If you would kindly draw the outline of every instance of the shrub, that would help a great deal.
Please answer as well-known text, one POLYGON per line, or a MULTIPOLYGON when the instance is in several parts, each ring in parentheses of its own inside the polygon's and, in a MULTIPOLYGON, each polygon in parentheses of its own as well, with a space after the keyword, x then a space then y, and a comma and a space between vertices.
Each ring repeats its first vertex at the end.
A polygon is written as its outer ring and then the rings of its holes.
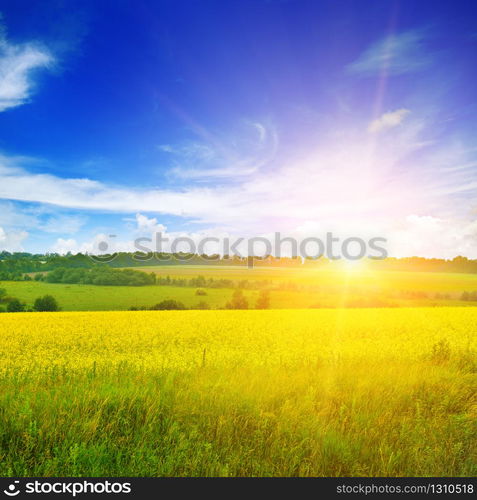
POLYGON ((130 269, 116 269, 98 266, 90 269, 58 268, 46 274, 46 281, 52 283, 65 283, 72 284, 74 283, 100 285, 121 286, 142 286, 156 284, 156 275, 153 273, 147 273, 130 269))
POLYGON ((25 309, 25 304, 20 301, 19 299, 15 298, 14 298, 8 302, 7 307, 7 312, 23 312, 25 309))
POLYGON ((210 305, 206 302, 204 301, 200 301, 194 308, 194 309, 203 310, 208 310, 210 309, 210 305))
POLYGON ((257 299, 255 308, 258 309, 269 309, 270 307, 270 294, 268 290, 264 290, 260 291, 258 299, 257 299))
POLYGON ((231 301, 227 302, 226 307, 226 309, 248 309, 248 302, 246 298, 245 298, 241 289, 237 289, 233 293, 231 301))
POLYGON ((461 296, 461 300, 468 301, 477 301, 477 291, 472 291, 470 292, 464 291, 461 296))
POLYGON ((186 308, 184 304, 182 302, 171 299, 167 299, 155 305, 150 308, 152 310, 185 310, 186 308))
POLYGON ((198 276, 195 278, 193 278, 189 280, 190 287, 191 286, 202 287, 206 286, 207 281, 206 280, 204 276, 198 276))
POLYGON ((37 298, 34 303, 34 310, 40 312, 45 312, 58 311, 59 309, 58 303, 54 297, 50 295, 45 295, 45 296, 37 298))
POLYGON ((206 296, 207 294, 207 293, 204 289, 198 288, 195 293, 195 295, 200 296, 206 296))

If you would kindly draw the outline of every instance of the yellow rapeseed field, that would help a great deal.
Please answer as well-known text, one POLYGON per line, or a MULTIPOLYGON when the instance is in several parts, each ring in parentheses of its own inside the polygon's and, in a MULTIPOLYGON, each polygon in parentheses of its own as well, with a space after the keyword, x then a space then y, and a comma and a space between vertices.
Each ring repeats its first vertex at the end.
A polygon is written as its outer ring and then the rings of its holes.
POLYGON ((187 475, 246 475, 265 476, 326 475, 471 475, 476 473, 477 308, 356 309, 248 311, 165 311, 24 313, 0 314, 0 467, 2 475, 187 475))

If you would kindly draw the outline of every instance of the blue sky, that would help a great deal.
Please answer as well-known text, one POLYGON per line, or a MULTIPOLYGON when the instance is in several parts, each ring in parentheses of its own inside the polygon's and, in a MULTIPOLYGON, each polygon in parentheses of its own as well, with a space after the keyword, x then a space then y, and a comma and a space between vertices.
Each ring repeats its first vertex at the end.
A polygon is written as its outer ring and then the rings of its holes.
POLYGON ((277 231, 298 237, 319 236, 328 231, 349 235, 388 237, 391 254, 449 257, 461 254, 477 258, 477 84, 477 4, 473 1, 326 1, 284 0, 42 1, 4 0, 1 5, 0 69, 0 249, 35 251, 91 251, 103 235, 115 234, 119 247, 126 249, 134 237, 159 229, 173 235, 264 235, 277 231))

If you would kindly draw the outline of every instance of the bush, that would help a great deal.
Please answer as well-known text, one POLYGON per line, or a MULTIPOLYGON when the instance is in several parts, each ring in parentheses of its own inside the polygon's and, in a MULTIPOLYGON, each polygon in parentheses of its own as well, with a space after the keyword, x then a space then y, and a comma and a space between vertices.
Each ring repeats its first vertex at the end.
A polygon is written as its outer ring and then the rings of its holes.
POLYGON ((204 276, 198 276, 195 278, 191 278, 189 281, 190 286, 201 287, 207 286, 206 285, 207 282, 204 276))
POLYGON ((88 269, 66 268, 59 268, 47 273, 45 278, 47 282, 54 283, 63 283, 71 284, 75 283, 84 284, 117 286, 139 286, 152 285, 156 283, 156 275, 153 273, 147 273, 130 269, 115 269, 101 266, 88 269))
POLYGON ((19 299, 15 298, 14 298, 8 302, 7 307, 7 312, 23 312, 25 309, 25 304, 20 301, 19 299))
POLYGON ((185 310, 186 308, 184 304, 182 302, 171 299, 167 299, 155 305, 150 308, 152 310, 185 310))
POLYGON ((245 298, 241 289, 238 289, 234 291, 231 301, 227 302, 226 307, 226 309, 248 309, 248 302, 246 298, 245 298))
POLYGON ((200 288, 196 290, 195 295, 200 296, 206 296, 207 294, 208 293, 204 290, 200 288))
POLYGON ((265 290, 261 290, 255 306, 256 309, 269 309, 270 307, 270 295, 269 291, 265 290))
POLYGON ((477 291, 472 291, 470 292, 464 291, 461 296, 461 300, 466 301, 477 301, 477 291))
POLYGON ((59 309, 58 303, 54 297, 50 295, 45 295, 45 296, 37 298, 34 303, 34 310, 40 312, 45 312, 58 311, 59 309))
POLYGON ((208 310, 210 309, 210 305, 206 302, 204 301, 200 301, 194 308, 194 309, 203 310, 208 310))

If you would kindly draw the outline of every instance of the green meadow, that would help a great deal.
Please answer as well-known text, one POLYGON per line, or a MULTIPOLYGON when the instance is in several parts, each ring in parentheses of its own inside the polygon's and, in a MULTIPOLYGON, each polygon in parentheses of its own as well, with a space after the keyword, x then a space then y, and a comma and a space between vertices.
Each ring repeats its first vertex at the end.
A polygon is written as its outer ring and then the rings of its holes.
MULTIPOLYGON (((226 278, 233 281, 235 286, 247 279, 251 287, 260 281, 260 286, 270 289, 270 307, 274 309, 297 308, 360 307, 443 306, 464 306, 476 303, 460 301, 463 292, 477 290, 477 274, 382 271, 375 272, 351 269, 347 271, 323 269, 258 268, 206 266, 157 266, 135 268, 145 272, 154 272, 159 276, 183 279, 188 279, 199 276, 216 279, 226 278)), ((105 286, 51 283, 31 281, 19 282, 5 281, 0 283, 0 287, 6 289, 8 295, 19 298, 30 307, 37 297, 47 294, 54 295, 63 310, 126 310, 132 307, 150 307, 166 299, 178 300, 189 308, 196 308, 199 302, 206 302, 211 309, 223 308, 232 295, 233 288, 205 288, 206 296, 198 296, 194 287, 156 285, 135 287, 131 286, 105 286)), ((260 290, 245 287, 243 292, 249 303, 249 308, 254 308, 260 290)))

